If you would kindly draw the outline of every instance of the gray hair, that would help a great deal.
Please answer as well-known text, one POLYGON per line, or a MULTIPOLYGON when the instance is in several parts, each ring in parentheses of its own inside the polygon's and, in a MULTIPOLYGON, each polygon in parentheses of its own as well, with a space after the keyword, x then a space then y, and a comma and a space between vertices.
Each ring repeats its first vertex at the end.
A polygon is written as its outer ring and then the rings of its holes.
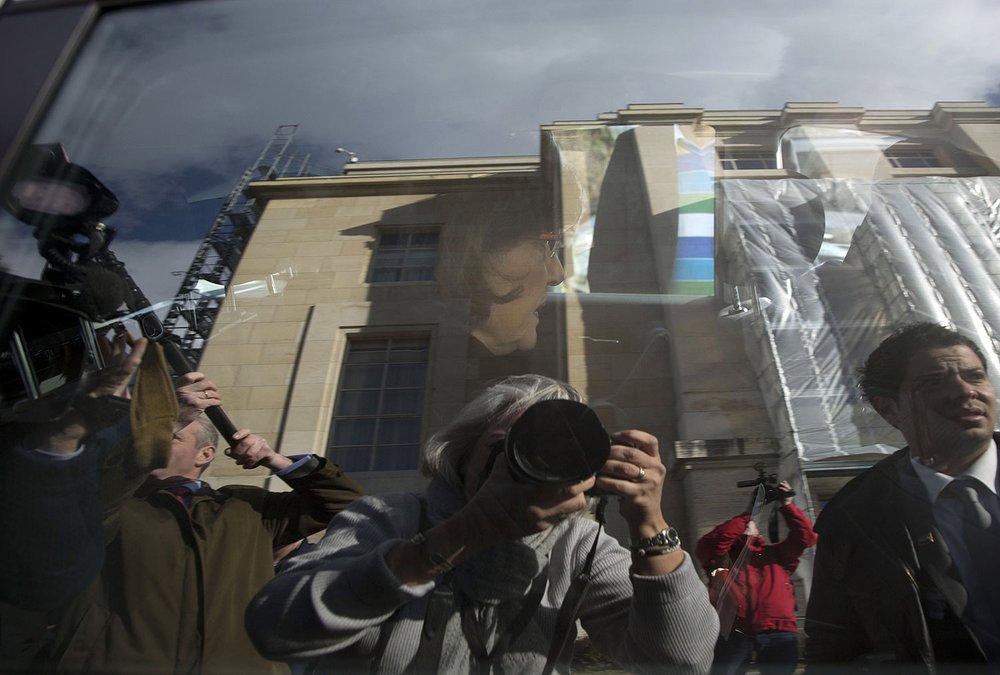
MULTIPOLYGON (((193 421, 198 424, 194 431, 194 434, 197 450, 210 445, 218 449, 219 437, 219 433, 211 422, 205 416, 201 415, 193 421)), ((199 468, 199 476, 205 472, 211 463, 211 459, 199 468)))
POLYGON ((563 399, 582 402, 582 396, 575 388, 567 384, 541 375, 528 374, 516 376, 509 376, 490 385, 462 409, 451 423, 433 435, 425 445, 420 470, 425 476, 441 479, 456 488, 462 489, 461 469, 469 454, 483 434, 495 429, 506 431, 531 405, 542 400, 563 399))
POLYGON ((219 436, 218 432, 212 423, 204 416, 200 416, 193 420, 199 424, 198 428, 195 432, 195 439, 199 448, 210 445, 218 447, 219 440, 219 436))

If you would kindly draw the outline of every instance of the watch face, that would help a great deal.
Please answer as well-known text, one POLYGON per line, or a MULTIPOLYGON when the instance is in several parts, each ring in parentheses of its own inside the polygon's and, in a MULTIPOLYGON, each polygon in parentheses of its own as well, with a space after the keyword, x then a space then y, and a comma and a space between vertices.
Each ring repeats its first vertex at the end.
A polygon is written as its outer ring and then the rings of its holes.
POLYGON ((677 546, 679 543, 679 536, 674 528, 669 528, 656 535, 655 540, 657 545, 668 546, 677 546))

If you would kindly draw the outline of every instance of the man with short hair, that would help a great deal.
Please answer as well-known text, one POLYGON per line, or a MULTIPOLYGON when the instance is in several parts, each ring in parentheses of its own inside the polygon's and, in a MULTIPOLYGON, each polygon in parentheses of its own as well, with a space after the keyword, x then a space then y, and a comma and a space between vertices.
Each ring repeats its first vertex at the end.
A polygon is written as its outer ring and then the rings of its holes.
POLYGON ((214 458, 218 447, 218 433, 207 418, 199 417, 186 426, 175 431, 173 437, 169 462, 165 467, 151 471, 150 475, 156 478, 164 479, 174 476, 187 476, 198 479, 214 458))
POLYGON ((881 664, 909 664, 933 673, 944 664, 960 664, 969 671, 996 667, 1000 660, 1000 592, 993 567, 1000 558, 1000 501, 997 497, 997 399, 981 349, 966 336, 934 324, 922 323, 903 328, 879 344, 862 369, 861 388, 877 413, 899 430, 909 445, 878 463, 845 486, 823 510, 815 525, 819 535, 812 590, 806 617, 806 658, 811 666, 860 660, 872 667, 881 664))
POLYGON ((61 671, 131 673, 287 673, 287 666, 261 658, 249 640, 243 623, 244 610, 256 591, 273 575, 273 550, 323 529, 332 517, 362 493, 357 483, 343 474, 337 466, 313 454, 287 458, 277 453, 264 439, 244 429, 237 432, 226 454, 247 470, 261 465, 272 470, 292 488, 289 492, 273 492, 256 487, 235 485, 214 489, 200 478, 217 453, 218 434, 200 412, 222 402, 214 385, 199 372, 179 377, 177 390, 180 412, 165 466, 137 474, 126 443, 103 459, 102 471, 106 562, 99 577, 60 619, 54 640, 53 665, 61 671))

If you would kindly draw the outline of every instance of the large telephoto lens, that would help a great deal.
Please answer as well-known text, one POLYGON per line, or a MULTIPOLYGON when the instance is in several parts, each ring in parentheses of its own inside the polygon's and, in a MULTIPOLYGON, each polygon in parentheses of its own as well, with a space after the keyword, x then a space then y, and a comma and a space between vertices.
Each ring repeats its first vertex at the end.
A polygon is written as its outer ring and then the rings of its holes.
POLYGON ((568 400, 557 399, 541 401, 531 406, 511 427, 505 442, 505 455, 515 476, 522 480, 545 484, 572 484, 593 476, 606 462, 610 453, 611 439, 595 412, 585 404, 568 400))

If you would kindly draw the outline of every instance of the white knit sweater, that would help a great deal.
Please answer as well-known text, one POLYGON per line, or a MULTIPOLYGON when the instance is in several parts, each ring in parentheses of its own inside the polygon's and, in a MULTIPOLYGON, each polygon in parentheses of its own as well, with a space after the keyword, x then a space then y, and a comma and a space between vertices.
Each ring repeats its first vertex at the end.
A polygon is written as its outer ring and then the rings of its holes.
MULTIPOLYGON (((316 671, 402 673, 413 665, 425 613, 435 582, 407 587, 398 581, 385 563, 386 553, 396 544, 415 535, 420 527, 420 500, 412 494, 362 498, 336 517, 316 549, 297 557, 256 595, 246 614, 248 632, 260 652, 271 659, 320 662, 316 671)), ((667 575, 653 577, 630 574, 631 554, 603 531, 591 579, 579 618, 594 644, 609 658, 628 670, 658 672, 708 672, 718 631, 718 618, 688 555, 678 569, 667 575)), ((554 528, 544 548, 548 550, 548 584, 538 610, 507 651, 497 659, 498 670, 507 673, 539 673, 544 666, 559 608, 572 580, 583 565, 597 526, 592 520, 573 518, 554 528)), ((487 550, 455 571, 469 578, 486 568, 491 578, 481 594, 488 597, 498 589, 508 589, 510 597, 486 602, 479 616, 484 622, 488 648, 497 635, 489 627, 502 626, 517 613, 519 600, 537 569, 534 561, 505 556, 506 549, 487 550)), ((438 672, 466 673, 474 670, 457 611, 448 619, 438 672)), ((432 523, 448 511, 430 499, 432 523)), ((441 494, 441 484, 431 486, 430 497, 441 494)))

